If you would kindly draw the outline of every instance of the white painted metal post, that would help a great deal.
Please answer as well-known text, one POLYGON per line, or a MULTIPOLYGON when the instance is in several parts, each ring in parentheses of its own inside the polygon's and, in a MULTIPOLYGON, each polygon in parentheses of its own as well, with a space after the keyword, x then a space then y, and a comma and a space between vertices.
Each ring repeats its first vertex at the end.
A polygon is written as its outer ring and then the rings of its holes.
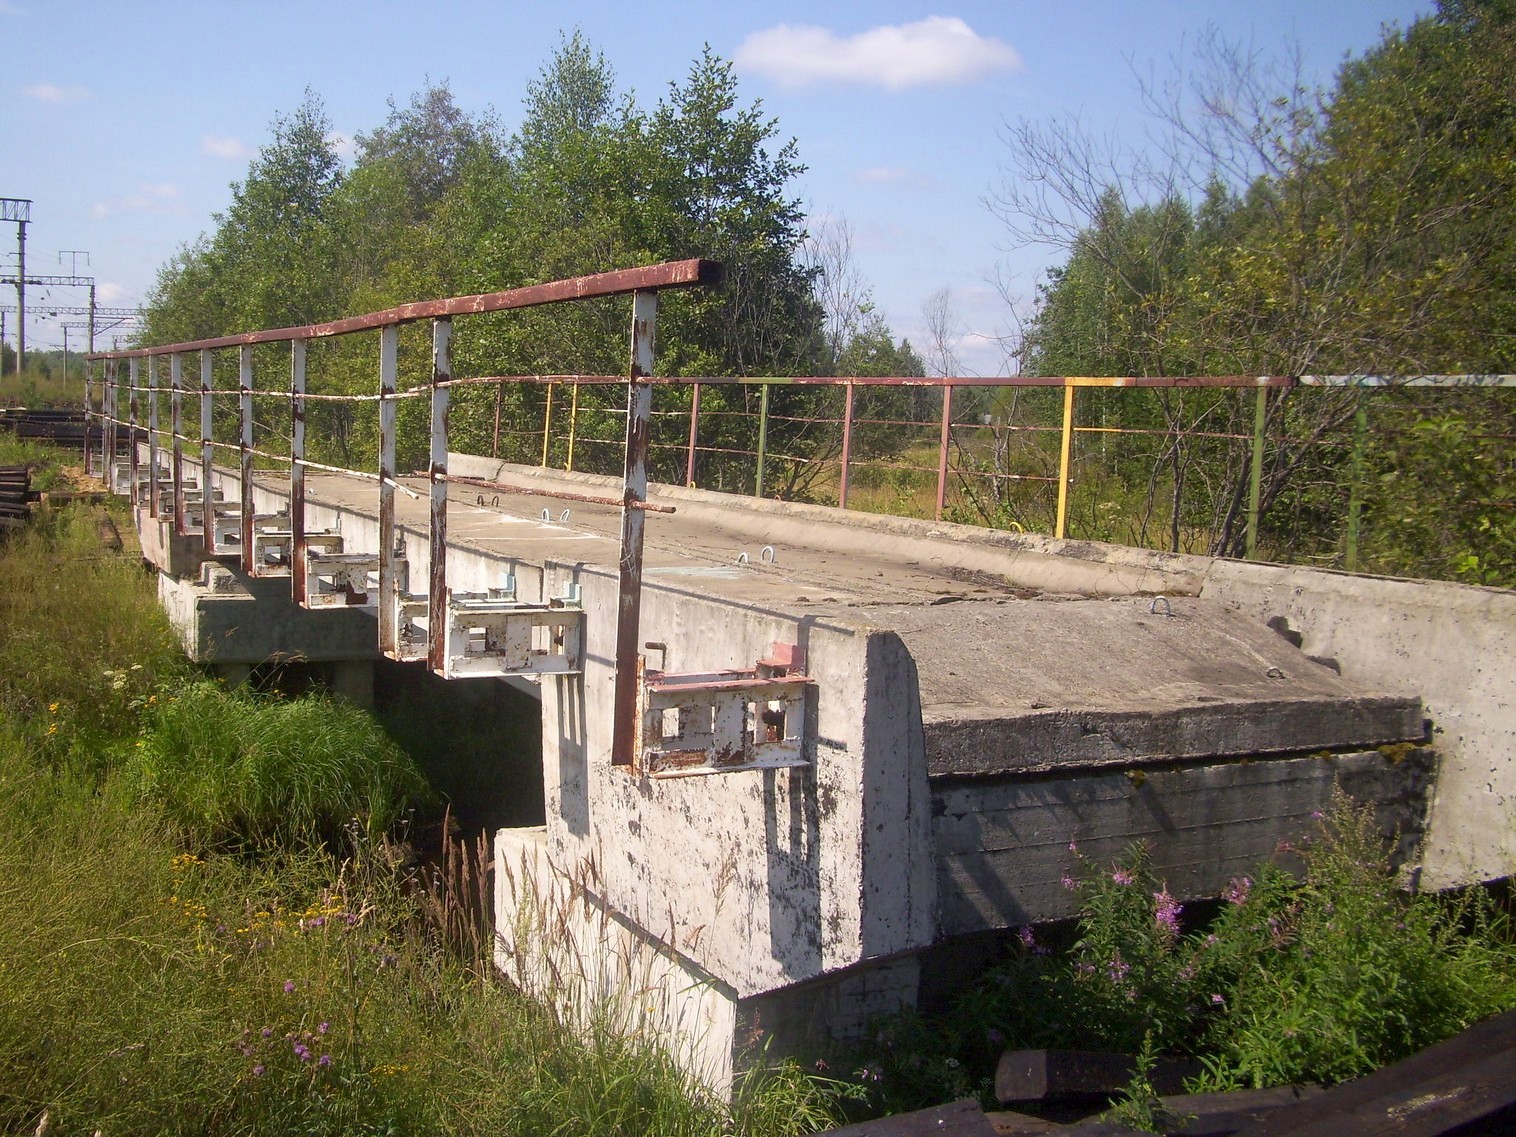
POLYGON ((212 489, 213 457, 212 437, 213 427, 212 405, 213 367, 212 352, 208 349, 201 349, 200 356, 201 399, 200 406, 202 514, 203 548, 207 554, 213 553, 215 548, 215 520, 212 489))
POLYGON ((429 631, 429 665, 438 674, 445 672, 448 652, 448 620, 449 598, 447 584, 447 469, 449 388, 444 385, 451 377, 449 350, 452 324, 450 319, 439 319, 433 322, 433 369, 431 399, 431 439, 429 459, 430 494, 430 541, 428 625, 429 631))
POLYGON ((182 420, 183 353, 175 352, 170 355, 172 464, 171 468, 173 513, 172 530, 175 534, 183 534, 185 530, 184 521, 185 498, 183 481, 182 420))
POLYGON ((159 514, 159 424, 157 370, 158 356, 149 356, 147 362, 148 418, 149 436, 149 468, 147 481, 149 493, 149 516, 156 519, 159 514))
POLYGON ((239 349, 238 365, 239 375, 239 457, 241 528, 241 558, 244 572, 251 574, 254 570, 255 511, 253 501, 253 390, 252 345, 242 345, 239 349))
POLYGON ((306 342, 302 339, 290 340, 291 355, 291 430, 290 503, 291 560, 292 594, 295 603, 304 605, 308 597, 306 529, 306 413, 305 396, 307 383, 306 368, 306 342))
POLYGON ((634 292, 626 432, 624 485, 619 570, 619 588, 612 752, 612 764, 632 766, 634 757, 640 664, 640 615, 645 517, 643 507, 647 496, 647 472, 652 388, 646 379, 652 375, 658 294, 654 291, 634 292))
POLYGON ((391 324, 380 328, 380 450, 379 454, 378 613, 380 650, 393 658, 399 650, 397 613, 394 602, 398 587, 395 558, 396 399, 398 364, 398 326, 391 324))
POLYGON ((137 394, 140 376, 139 358, 131 357, 128 363, 129 463, 128 468, 130 501, 134 509, 139 503, 138 476, 139 472, 138 441, 139 406, 137 394))

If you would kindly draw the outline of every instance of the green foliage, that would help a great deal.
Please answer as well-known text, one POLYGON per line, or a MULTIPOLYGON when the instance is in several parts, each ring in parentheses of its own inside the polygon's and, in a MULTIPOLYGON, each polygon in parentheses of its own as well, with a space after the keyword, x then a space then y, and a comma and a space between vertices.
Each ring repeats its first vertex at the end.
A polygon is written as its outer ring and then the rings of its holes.
MULTIPOLYGON (((1037 184, 1053 184, 1078 222, 1072 224, 1011 182, 994 203, 1014 233, 1063 241, 1069 258, 1048 276, 1027 336, 1029 370, 1043 374, 1090 375, 1381 373, 1508 373, 1515 370, 1516 225, 1512 223, 1516 102, 1508 79, 1516 59, 1516 12, 1503 0, 1447 3, 1344 65, 1330 93, 1279 82, 1248 54, 1206 38, 1194 58, 1199 116, 1150 89, 1176 165, 1160 172, 1138 159, 1104 165, 1092 143, 1055 127, 1013 131, 1023 170, 1037 184)), ((1376 411, 1362 562, 1379 570, 1508 585, 1515 581, 1504 523, 1510 500, 1504 441, 1512 435, 1512 406, 1502 391, 1481 392, 1479 404, 1418 389, 1376 411)), ((1244 401, 1195 392, 1141 400, 1111 396, 1097 400, 1099 426, 1164 432, 1148 444, 1124 438, 1119 457, 1084 455, 1084 463, 1144 494, 1139 537, 1147 545, 1149 517, 1167 514, 1167 544, 1237 556, 1242 550, 1250 417, 1244 401), (1237 439, 1197 442, 1177 433, 1199 430, 1237 439)), ((1264 544, 1273 555, 1333 561, 1343 552, 1350 447, 1338 443, 1356 408, 1356 392, 1296 392, 1270 407, 1262 497, 1264 544)))
MULTIPOLYGON (((1025 928, 1017 951, 991 972, 940 1022, 908 1016, 881 1023, 856 1063, 873 1102, 893 1109, 924 1106, 988 1086, 999 1054, 1005 1049, 1047 1047, 1193 1055, 1204 1063, 1203 1089, 1224 1089, 1347 1080, 1399 1059, 1516 1003, 1516 949, 1505 913, 1479 888, 1453 897, 1403 893, 1385 860, 1384 842, 1369 811, 1340 799, 1314 839, 1294 851, 1303 867, 1298 877, 1269 862, 1232 883, 1214 920, 1187 930, 1178 905, 1152 872, 1141 847, 1107 868, 1087 864, 1080 878, 1064 880, 1081 902, 1077 931, 1058 951, 1025 928)), ((1148 1096, 1136 1092, 1130 1108, 1139 1114, 1148 1096)))
POLYGON ((424 799, 427 790, 416 767, 365 711, 321 693, 293 699, 263 696, 201 680, 149 696, 144 730, 124 761, 120 776, 140 800, 155 802, 197 848, 278 846, 291 847, 339 836, 351 825, 372 841, 391 828, 407 803, 424 799))

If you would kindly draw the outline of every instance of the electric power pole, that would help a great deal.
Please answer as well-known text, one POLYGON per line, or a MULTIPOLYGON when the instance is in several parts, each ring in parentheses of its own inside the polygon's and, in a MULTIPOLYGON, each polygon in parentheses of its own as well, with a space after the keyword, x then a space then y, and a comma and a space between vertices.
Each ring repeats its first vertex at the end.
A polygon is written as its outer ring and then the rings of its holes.
POLYGON ((20 376, 23 363, 25 332, 25 284, 26 280, 25 251, 26 226, 29 222, 32 202, 28 199, 0 197, 0 221, 12 221, 18 225, 18 271, 16 280, 18 317, 17 326, 16 375, 20 376))

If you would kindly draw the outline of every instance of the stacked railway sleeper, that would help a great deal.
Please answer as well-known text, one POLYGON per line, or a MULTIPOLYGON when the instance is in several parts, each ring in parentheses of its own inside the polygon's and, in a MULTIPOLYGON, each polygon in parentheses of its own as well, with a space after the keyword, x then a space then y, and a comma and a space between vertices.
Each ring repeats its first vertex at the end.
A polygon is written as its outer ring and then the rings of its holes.
POLYGON ((38 495, 31 490, 31 472, 29 467, 22 465, 0 466, 0 533, 25 525, 30 515, 30 503, 38 500, 38 495))

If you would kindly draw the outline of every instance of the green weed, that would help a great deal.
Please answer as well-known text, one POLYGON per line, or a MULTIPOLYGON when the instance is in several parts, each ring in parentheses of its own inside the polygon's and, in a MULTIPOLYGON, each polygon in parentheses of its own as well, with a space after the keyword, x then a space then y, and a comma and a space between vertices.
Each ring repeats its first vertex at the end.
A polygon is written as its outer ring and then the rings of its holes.
POLYGON ((201 679, 148 696, 142 734, 129 751, 120 775, 141 800, 156 802, 197 847, 290 847, 339 837, 350 824, 356 824, 370 842, 390 828, 407 803, 423 799, 428 791, 416 767, 368 714, 339 699, 316 693, 296 699, 259 695, 201 679))
POLYGON ((1191 1055, 1205 1067, 1196 1088, 1226 1089, 1347 1080, 1409 1055, 1489 1015, 1516 1006, 1516 947, 1506 915, 1481 888, 1446 897, 1401 891, 1371 812, 1340 797, 1312 840, 1293 850, 1303 867, 1297 876, 1270 862, 1232 882, 1213 920, 1188 930, 1178 906, 1139 848, 1109 867, 1087 864, 1079 879, 1064 880, 1081 901, 1077 929, 1057 951, 1026 928, 1010 958, 987 974, 942 1021, 907 1016, 879 1024, 869 1046, 851 1060, 876 1105, 893 1109, 930 1105, 974 1089, 987 1092, 996 1059, 1004 1049, 1048 1047, 1191 1055))

